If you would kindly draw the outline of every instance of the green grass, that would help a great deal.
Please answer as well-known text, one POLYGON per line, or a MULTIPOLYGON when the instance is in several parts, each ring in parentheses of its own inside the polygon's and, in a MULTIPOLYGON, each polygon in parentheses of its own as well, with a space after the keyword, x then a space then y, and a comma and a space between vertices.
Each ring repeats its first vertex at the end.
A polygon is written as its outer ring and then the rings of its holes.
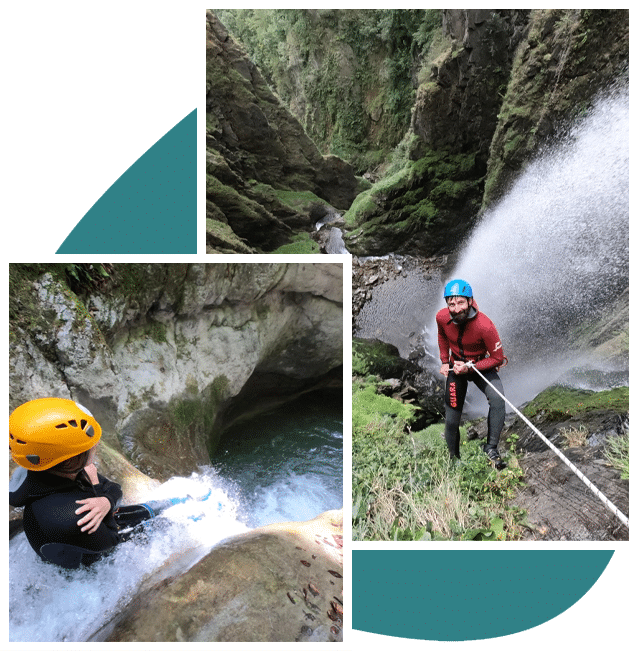
POLYGON ((608 437, 604 453, 611 466, 621 471, 621 479, 629 480, 629 436, 626 434, 620 436, 608 437))
POLYGON ((523 413, 530 419, 537 415, 542 415, 545 421, 558 421, 592 411, 610 409, 617 411, 629 411, 629 387, 621 387, 610 390, 598 392, 574 389, 561 386, 555 386, 549 388, 541 393, 524 408, 523 413))
POLYGON ((442 437, 443 424, 433 425, 422 431, 411 431, 410 424, 415 413, 412 406, 376 393, 379 377, 353 378, 353 540, 508 540, 520 538, 525 515, 524 511, 508 507, 507 502, 513 495, 521 480, 522 472, 513 456, 508 459, 510 467, 498 473, 487 460, 478 441, 465 442, 466 430, 461 427, 463 464, 459 466, 450 460, 446 445, 442 437))
POLYGON ((272 254, 320 254, 320 251, 318 243, 311 239, 308 233, 300 233, 293 237, 291 242, 276 249, 270 252, 272 254))

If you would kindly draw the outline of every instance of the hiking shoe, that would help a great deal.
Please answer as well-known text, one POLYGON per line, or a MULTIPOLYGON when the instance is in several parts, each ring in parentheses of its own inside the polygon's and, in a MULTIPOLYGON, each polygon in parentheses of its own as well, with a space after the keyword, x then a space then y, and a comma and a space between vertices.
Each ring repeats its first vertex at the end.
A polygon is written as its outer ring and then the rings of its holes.
POLYGON ((506 464, 502 460, 496 449, 488 449, 486 453, 490 461, 494 466, 497 470, 501 470, 505 468, 506 464))

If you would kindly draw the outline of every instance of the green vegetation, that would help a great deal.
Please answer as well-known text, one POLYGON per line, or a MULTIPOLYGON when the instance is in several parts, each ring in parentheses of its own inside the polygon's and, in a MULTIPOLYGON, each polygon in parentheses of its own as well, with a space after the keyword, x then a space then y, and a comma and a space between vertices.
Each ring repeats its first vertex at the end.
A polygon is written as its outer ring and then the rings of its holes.
POLYGON ((563 386, 554 386, 542 392, 527 405, 523 410, 524 415, 530 419, 538 415, 542 416, 545 422, 559 421, 593 411, 607 409, 611 409, 621 412, 627 412, 629 408, 629 387, 619 387, 612 390, 598 392, 568 388, 563 386))
POLYGON ((311 239, 309 233, 299 233, 291 238, 291 242, 280 247, 270 252, 273 254, 320 254, 319 244, 311 239))
MULTIPOLYGON (((17 328, 33 333, 49 330, 51 320, 57 317, 54 309, 43 311, 35 294, 36 290, 33 283, 48 273, 56 285, 71 298, 81 318, 75 321, 74 328, 85 319, 92 319, 81 297, 92 291, 99 291, 110 285, 114 271, 113 265, 100 263, 92 264, 59 263, 57 264, 10 264, 9 269, 9 330, 10 342, 15 340, 17 328)), ((96 339, 101 339, 102 334, 97 326, 92 331, 96 339)), ((45 345, 43 352, 47 353, 45 345)))
MULTIPOLYGON (((477 441, 464 442, 466 428, 462 428, 462 465, 451 461, 442 435, 443 424, 433 425, 422 431, 411 431, 409 426, 414 414, 414 407, 376 393, 381 378, 369 375, 365 378, 356 375, 353 380, 353 540, 510 540, 520 538, 525 521, 525 512, 507 505, 521 479, 522 473, 512 452, 508 459, 510 467, 502 472, 494 471, 477 441)), ((367 371, 368 367, 359 355, 357 366, 367 371)))
POLYGON ((356 374, 364 377, 368 375, 379 375, 383 377, 390 377, 396 375, 401 375, 403 371, 403 362, 393 347, 380 341, 368 341, 354 338, 352 344, 353 353, 352 357, 353 371, 356 374))
POLYGON ((171 425, 178 436, 192 436, 196 438, 204 435, 210 455, 213 453, 219 438, 219 432, 215 432, 215 423, 217 418, 219 406, 225 398, 229 383, 228 377, 222 375, 218 377, 205 389, 199 395, 196 383, 189 387, 191 397, 176 398, 172 400, 169 409, 169 417, 171 425))
POLYGON ((604 454, 611 466, 621 471, 621 478, 625 480, 629 480, 629 438, 628 433, 620 436, 608 437, 604 454))
POLYGON ((377 9, 359 10, 304 9, 242 10, 218 9, 213 10, 238 41, 242 43, 273 87, 325 153, 332 153, 352 162, 357 170, 363 171, 381 163, 406 132, 415 95, 412 78, 420 66, 421 57, 440 30, 441 20, 440 10, 377 9))
POLYGON ((288 206, 300 212, 308 212, 313 206, 320 205, 329 206, 328 202, 322 199, 310 191, 303 191, 285 190, 281 189, 277 190, 265 184, 256 184, 251 188, 261 196, 271 201, 277 201, 286 206, 288 206))
POLYGON ((460 215, 467 214, 468 218, 477 211, 481 201, 482 183, 477 167, 476 153, 454 154, 447 151, 428 150, 417 161, 397 159, 397 164, 390 168, 394 173, 383 178, 368 191, 360 194, 343 217, 351 233, 345 238, 350 244, 366 248, 365 239, 387 240, 390 244, 399 243, 418 233, 427 232, 433 236, 429 239, 433 248, 432 253, 441 251, 441 233, 446 232, 449 224, 459 220, 460 215))
POLYGON ((245 244, 234 232, 228 224, 216 219, 206 218, 206 225, 207 253, 254 253, 253 249, 245 244))

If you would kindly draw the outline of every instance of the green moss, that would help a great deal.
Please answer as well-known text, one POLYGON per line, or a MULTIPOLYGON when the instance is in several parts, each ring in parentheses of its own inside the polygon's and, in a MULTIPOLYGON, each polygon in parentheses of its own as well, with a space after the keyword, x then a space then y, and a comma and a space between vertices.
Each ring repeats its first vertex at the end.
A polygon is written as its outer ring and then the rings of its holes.
POLYGON ((329 206, 328 202, 322 199, 310 191, 301 191, 281 189, 276 189, 266 184, 260 183, 253 183, 251 187, 253 191, 269 201, 275 201, 299 211, 307 211, 314 205, 319 204, 329 206))
POLYGON ((352 364, 354 373, 360 376, 366 376, 372 374, 384 377, 389 377, 395 374, 402 374, 404 362, 398 355, 396 349, 388 344, 378 341, 371 341, 354 338, 352 342, 353 358, 352 364))
MULTIPOLYGON (((170 402, 168 411, 169 419, 177 436, 200 436, 204 438, 210 453, 214 452, 220 434, 214 430, 218 414, 219 408, 226 398, 229 382, 227 376, 221 375, 216 378, 201 394, 194 397, 175 398, 170 402)), ((193 394, 192 389, 188 393, 193 394)))
POLYGON ((444 150, 429 150, 417 161, 405 160, 403 167, 378 182, 372 189, 358 197, 344 217, 346 224, 351 232, 344 238, 353 252, 366 250, 366 238, 377 242, 388 241, 394 246, 416 234, 436 228, 451 217, 458 220, 458 210, 468 212, 479 207, 482 191, 482 179, 477 168, 476 153, 454 154, 444 150), (360 227, 360 233, 352 232, 355 227, 360 227))
POLYGON ((320 254, 320 250, 319 245, 315 241, 311 239, 309 233, 299 233, 291 239, 290 243, 281 246, 270 253, 275 254, 320 254))
POLYGON ((592 411, 601 410, 611 410, 624 413, 629 411, 629 387, 621 387, 611 390, 598 392, 574 389, 562 386, 554 386, 547 389, 533 399, 523 410, 524 415, 531 419, 538 415, 542 416, 545 421, 558 421, 592 411))
POLYGON ((344 215, 344 221, 346 225, 353 226, 365 222, 370 215, 374 214, 377 208, 373 198, 375 191, 374 186, 371 190, 358 194, 349 210, 344 215))
POLYGON ((369 385, 362 388, 356 384, 353 388, 352 416, 354 430, 364 430, 373 424, 381 422, 386 417, 406 422, 410 422, 414 418, 415 407, 376 393, 375 385, 369 385))
POLYGON ((159 343, 166 343, 167 341, 166 332, 167 334, 167 328, 165 324, 157 321, 152 321, 147 324, 147 331, 149 336, 155 341, 159 343))

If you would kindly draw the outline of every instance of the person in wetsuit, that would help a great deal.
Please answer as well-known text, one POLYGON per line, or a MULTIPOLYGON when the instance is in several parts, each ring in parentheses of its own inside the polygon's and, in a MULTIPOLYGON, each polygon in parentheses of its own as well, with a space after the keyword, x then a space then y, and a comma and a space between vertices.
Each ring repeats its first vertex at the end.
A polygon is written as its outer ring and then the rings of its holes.
POLYGON ((116 508, 123 494, 120 485, 98 474, 94 461, 96 449, 101 437, 101 427, 88 410, 72 400, 56 398, 42 398, 27 402, 13 411, 9 420, 11 456, 20 467, 15 471, 10 481, 9 502, 13 507, 24 507, 23 524, 28 542, 41 559, 69 568, 90 564, 101 558, 103 554, 128 538, 120 529, 124 526, 131 527, 153 517, 154 513, 143 505, 116 508))
POLYGON ((503 394, 503 387, 497 371, 505 362, 501 341, 493 322, 478 309, 471 286, 461 278, 446 283, 443 296, 448 306, 440 310, 436 316, 441 366, 440 373, 446 377, 445 402, 445 437, 451 458, 460 458, 460 422, 469 380, 485 394, 489 404, 487 441, 482 448, 497 470, 505 467, 497 448, 505 417, 505 402, 486 381, 465 364, 470 360, 482 374, 503 394))

